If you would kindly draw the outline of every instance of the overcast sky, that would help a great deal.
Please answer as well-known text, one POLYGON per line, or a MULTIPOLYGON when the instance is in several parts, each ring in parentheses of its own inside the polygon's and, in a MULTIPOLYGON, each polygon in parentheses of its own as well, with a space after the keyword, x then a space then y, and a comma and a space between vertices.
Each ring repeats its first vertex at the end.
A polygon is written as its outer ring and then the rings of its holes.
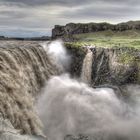
POLYGON ((77 23, 78 22, 86 23, 89 22, 106 22, 115 23, 132 20, 140 20, 140 0, 0 0, 0 35, 13 36, 20 36, 18 37, 26 36, 31 37, 29 36, 34 36, 51 35, 51 30, 54 26, 55 25, 65 25, 66 23, 73 22, 77 23))

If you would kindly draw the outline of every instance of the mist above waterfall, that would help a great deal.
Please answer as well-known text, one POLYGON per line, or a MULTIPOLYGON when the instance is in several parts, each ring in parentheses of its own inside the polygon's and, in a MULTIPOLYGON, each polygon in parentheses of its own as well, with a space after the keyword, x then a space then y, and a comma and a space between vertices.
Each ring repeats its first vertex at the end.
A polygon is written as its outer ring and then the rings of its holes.
POLYGON ((41 44, 43 47, 50 55, 54 61, 56 61, 57 64, 62 66, 63 68, 63 69, 67 70, 69 66, 70 61, 70 57, 67 53, 66 48, 65 50, 64 43, 63 44, 62 40, 55 40, 57 41, 43 43, 41 44))
POLYGON ((130 140, 139 140, 140 136, 138 131, 140 128, 140 108, 139 110, 140 102, 140 97, 139 86, 132 86, 128 87, 127 91, 129 95, 128 102, 121 99, 117 97, 113 89, 107 88, 100 88, 94 89, 85 84, 72 79, 67 75, 52 77, 48 82, 38 103, 38 112, 41 119, 44 125, 44 132, 50 140, 62 140, 68 134, 74 134, 72 135, 80 134, 86 134, 90 135, 98 140, 118 140, 118 138, 130 140))

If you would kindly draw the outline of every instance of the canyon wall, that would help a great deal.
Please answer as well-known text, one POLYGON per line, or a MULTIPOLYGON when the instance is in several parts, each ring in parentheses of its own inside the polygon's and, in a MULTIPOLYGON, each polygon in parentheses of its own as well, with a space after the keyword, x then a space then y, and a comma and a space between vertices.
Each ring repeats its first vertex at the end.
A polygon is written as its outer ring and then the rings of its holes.
MULTIPOLYGON (((92 76, 91 78, 92 82, 92 86, 102 85, 107 84, 112 85, 116 85, 118 86, 128 84, 140 84, 140 51, 139 49, 131 48, 97 48, 89 46, 92 48, 90 48, 93 54, 92 67, 92 76)), ((68 51, 71 55, 72 57, 71 65, 69 71, 74 77, 79 77, 82 71, 82 67, 83 61, 87 52, 86 47, 82 48, 73 47, 69 45, 67 45, 68 51)))

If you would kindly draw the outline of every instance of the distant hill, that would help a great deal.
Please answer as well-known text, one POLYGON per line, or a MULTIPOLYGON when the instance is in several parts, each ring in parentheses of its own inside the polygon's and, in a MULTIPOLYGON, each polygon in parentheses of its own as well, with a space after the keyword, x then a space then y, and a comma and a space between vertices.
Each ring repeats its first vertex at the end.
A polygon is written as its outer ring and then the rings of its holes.
POLYGON ((4 36, 0 36, 0 40, 4 40, 6 38, 4 36))
POLYGON ((27 38, 19 37, 10 37, 0 36, 0 40, 21 40, 22 41, 24 40, 27 41, 25 40, 30 41, 44 41, 51 40, 51 37, 47 36, 37 37, 25 37, 27 38))
POLYGON ((55 26, 53 30, 52 28, 52 38, 54 39, 58 38, 62 38, 67 41, 67 40, 72 39, 73 39, 73 35, 77 34, 92 33, 104 31, 108 31, 109 30, 115 32, 121 32, 129 30, 136 30, 134 31, 140 30, 140 21, 127 21, 129 22, 125 22, 117 24, 112 24, 104 22, 102 23, 69 23, 64 26, 56 25, 55 26))

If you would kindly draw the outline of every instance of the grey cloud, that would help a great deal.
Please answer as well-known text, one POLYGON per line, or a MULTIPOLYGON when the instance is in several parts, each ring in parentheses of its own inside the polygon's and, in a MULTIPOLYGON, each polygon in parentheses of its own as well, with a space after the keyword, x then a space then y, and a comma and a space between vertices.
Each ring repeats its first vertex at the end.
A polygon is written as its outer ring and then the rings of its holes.
POLYGON ((93 5, 95 6, 90 6, 86 8, 80 9, 75 11, 63 12, 62 15, 67 18, 120 18, 126 16, 132 15, 133 13, 136 9, 131 8, 133 7, 126 6, 118 7, 112 6, 108 7, 104 6, 106 7, 102 6, 97 6, 93 5))
POLYGON ((14 18, 18 19, 27 17, 29 15, 26 13, 14 11, 0 11, 0 17, 6 18, 10 18, 8 17, 12 18, 16 19, 14 18))
POLYGON ((41 29, 46 29, 50 28, 50 24, 48 20, 48 24, 46 20, 46 22, 41 21, 41 20, 29 17, 26 19, 22 18, 18 18, 14 19, 11 17, 7 18, 9 17, 5 18, 6 17, 0 17, 1 22, 0 25, 0 26, 5 25, 5 26, 13 28, 13 27, 15 28, 34 29, 34 30, 38 29, 43 30, 41 29))
POLYGON ((94 1, 90 0, 19 0, 21 1, 17 0, 0 0, 6 4, 8 4, 8 3, 17 5, 21 6, 22 4, 30 6, 35 6, 46 5, 50 5, 54 6, 52 5, 68 6, 76 6, 80 4, 92 3, 94 1))
POLYGON ((99 2, 104 3, 120 4, 123 3, 129 4, 132 5, 130 4, 135 4, 140 3, 139 0, 0 0, 3 2, 8 4, 8 2, 11 4, 13 4, 21 6, 22 4, 30 6, 34 6, 47 5, 54 5, 67 6, 71 6, 86 5, 91 3, 92 4, 99 2))

